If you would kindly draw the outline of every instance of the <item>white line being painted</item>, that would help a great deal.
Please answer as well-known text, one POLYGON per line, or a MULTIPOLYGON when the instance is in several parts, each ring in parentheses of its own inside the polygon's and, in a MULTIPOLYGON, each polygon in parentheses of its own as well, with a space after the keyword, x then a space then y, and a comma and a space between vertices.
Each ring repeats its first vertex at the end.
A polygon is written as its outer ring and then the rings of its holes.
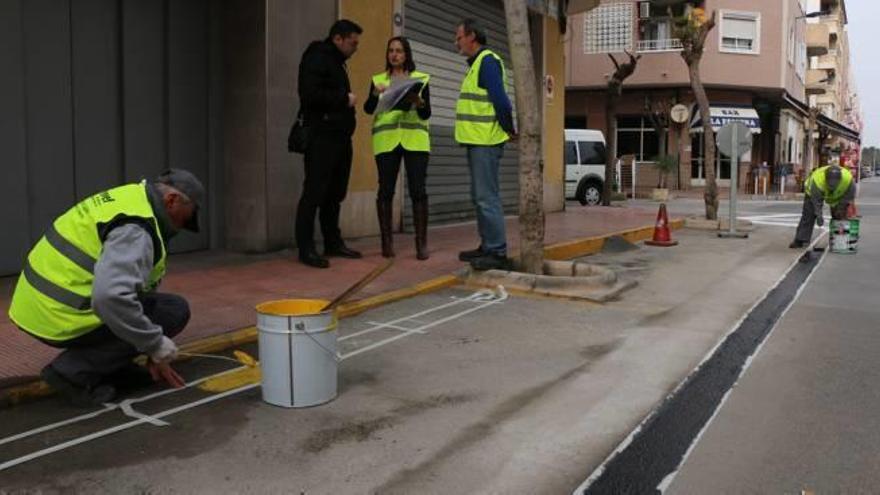
MULTIPOLYGON (((29 461, 78 445, 144 424, 152 424, 156 426, 164 426, 168 424, 160 419, 168 416, 242 392, 258 387, 259 383, 251 384, 214 395, 151 415, 145 415, 133 410, 131 404, 141 402, 186 389, 217 377, 247 368, 247 366, 241 366, 187 383, 182 389, 168 389, 139 398, 126 400, 118 404, 106 404, 104 409, 65 420, 17 434, 0 440, 0 445, 98 416, 114 410, 119 409, 136 419, 122 424, 70 440, 5 462, 0 463, 0 472, 29 461)), ((498 295, 488 291, 480 291, 467 298, 457 300, 414 315, 419 316, 463 302, 482 302, 477 306, 425 325, 418 329, 409 330, 391 339, 387 339, 358 350, 341 357, 343 359, 384 346, 400 338, 415 334, 423 334, 425 329, 456 319, 485 307, 505 301, 509 296, 502 286, 498 286, 498 295)), ((392 322, 404 321, 408 318, 400 318, 392 322)))
POLYGON ((671 485, 681 468, 688 459, 690 455, 721 410, 732 393, 734 389, 771 337, 776 328, 781 324, 787 314, 801 295, 814 275, 817 273, 827 256, 827 251, 826 251, 813 270, 806 278, 798 289, 790 302, 782 312, 763 340, 754 351, 746 360, 735 382, 725 394, 716 409, 703 427, 695 437, 676 469, 664 478, 657 488, 662 494, 671 485))
MULTIPOLYGON (((726 341, 728 337, 736 331, 745 320, 770 293, 781 284, 788 275, 800 262, 800 256, 797 257, 770 288, 766 290, 729 330, 710 350, 693 370, 682 380, 676 386, 670 393, 666 395, 630 433, 602 462, 579 487, 573 491, 573 495, 580 495, 594 483, 604 472, 608 463, 630 445, 634 439, 649 422, 659 411, 659 407, 678 392, 689 380, 714 354, 721 345, 726 341)), ((802 288, 806 286, 809 279, 824 259, 823 257, 802 285, 789 307, 799 295, 802 288)), ((813 247, 824 237, 820 234, 805 251, 812 251, 813 247)), ((775 322, 778 326, 779 320, 775 322)), ((757 348, 756 353, 761 349, 757 348)), ((712 417, 717 413, 718 408, 712 417)), ((689 452, 693 444, 689 448, 689 452)))
MULTIPOLYGON (((125 423, 64 442, 0 464, 0 472, 18 465, 65 449, 140 425, 151 422, 146 417, 125 423)), ((234 389, 163 411, 152 416, 151 419, 159 419, 168 416, 245 391, 258 387, 260 384, 252 384, 234 389)))
MULTIPOLYGON (((14 435, 0 439, 0 445, 23 439, 33 435, 45 432, 82 421, 93 418, 120 408, 120 404, 106 403, 104 408, 94 412, 85 414, 33 429, 14 435)), ((199 385, 207 380, 244 369, 247 366, 241 366, 213 375, 205 377, 186 383, 184 387, 180 389, 169 388, 158 392, 134 399, 130 399, 130 403, 135 403, 142 402, 180 391, 192 387, 199 385)))

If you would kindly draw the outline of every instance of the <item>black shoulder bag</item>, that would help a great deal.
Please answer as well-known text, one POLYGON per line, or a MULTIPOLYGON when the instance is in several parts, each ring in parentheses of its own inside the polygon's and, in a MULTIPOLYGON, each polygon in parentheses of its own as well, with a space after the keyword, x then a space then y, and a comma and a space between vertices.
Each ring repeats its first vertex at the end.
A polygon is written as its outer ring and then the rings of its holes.
POLYGON ((309 129, 305 122, 303 115, 302 109, 301 107, 297 113, 297 116, 291 128, 288 138, 288 151, 294 153, 304 154, 308 146, 309 138, 309 129))

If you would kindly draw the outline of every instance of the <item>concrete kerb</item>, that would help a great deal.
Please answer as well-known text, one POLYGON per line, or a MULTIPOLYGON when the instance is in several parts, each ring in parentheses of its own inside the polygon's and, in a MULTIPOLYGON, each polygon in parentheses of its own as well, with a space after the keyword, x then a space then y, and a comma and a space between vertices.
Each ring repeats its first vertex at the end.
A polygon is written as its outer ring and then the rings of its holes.
MULTIPOLYGON (((463 282, 460 273, 437 277, 411 286, 340 305, 338 312, 339 318, 347 318, 377 307, 401 300, 447 288, 463 282)), ((615 232, 604 235, 578 239, 555 244, 544 249, 545 258, 549 260, 566 260, 600 252, 606 239, 615 236, 619 236, 633 243, 652 238, 654 226, 650 226, 615 232)), ((257 330, 255 326, 251 326, 183 344, 180 348, 181 352, 196 353, 217 353, 257 341, 257 330)), ((52 395, 53 391, 42 379, 31 382, 0 389, 0 409, 17 405, 52 395)), ((683 218, 669 221, 670 228, 676 229, 684 228, 683 218)), ((190 358, 180 357, 180 362, 190 358)))

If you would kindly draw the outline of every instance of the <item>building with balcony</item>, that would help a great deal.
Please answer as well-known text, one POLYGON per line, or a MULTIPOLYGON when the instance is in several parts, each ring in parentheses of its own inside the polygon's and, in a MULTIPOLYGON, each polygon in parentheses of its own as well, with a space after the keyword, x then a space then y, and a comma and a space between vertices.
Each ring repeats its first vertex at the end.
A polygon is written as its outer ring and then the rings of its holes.
POLYGON ((636 162, 651 162, 662 149, 679 158, 678 180, 671 186, 683 189, 705 185, 705 167, 714 166, 720 187, 730 186, 730 159, 723 155, 705 158, 702 148, 702 120, 695 104, 686 65, 681 56, 681 42, 673 36, 673 18, 697 6, 716 16, 716 26, 709 34, 701 64, 701 77, 710 101, 712 127, 717 131, 726 121, 741 121, 751 129, 753 140, 752 152, 740 158, 739 181, 742 190, 750 191, 759 175, 766 176, 777 186, 785 180, 787 188, 796 187, 812 164, 812 147, 808 138, 811 122, 807 92, 808 82, 820 83, 825 75, 808 71, 808 55, 823 56, 832 49, 830 33, 827 41, 819 31, 807 31, 807 0, 602 0, 597 8, 571 19, 566 61, 567 90, 566 126, 606 130, 605 108, 607 83, 614 70, 609 54, 621 59, 627 50, 641 55, 635 73, 625 81, 617 112, 617 156, 634 155, 636 162), (670 106, 683 103, 691 112, 685 124, 676 124, 668 118, 670 106))

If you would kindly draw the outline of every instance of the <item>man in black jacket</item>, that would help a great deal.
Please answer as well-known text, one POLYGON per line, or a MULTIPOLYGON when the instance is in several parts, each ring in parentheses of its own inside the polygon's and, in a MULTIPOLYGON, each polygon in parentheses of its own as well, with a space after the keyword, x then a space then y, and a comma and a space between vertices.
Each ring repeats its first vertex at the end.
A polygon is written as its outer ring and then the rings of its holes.
POLYGON ((304 156, 305 174, 303 191, 299 202, 295 227, 300 262, 320 269, 329 267, 328 255, 359 259, 362 254, 345 246, 339 227, 340 206, 346 195, 352 160, 352 145, 351 138, 356 126, 355 114, 356 96, 351 90, 345 62, 357 49, 362 28, 352 21, 342 19, 334 23, 326 40, 312 42, 303 54, 299 68, 299 96, 305 124, 310 129, 309 140, 304 156), (324 256, 318 255, 314 243, 314 220, 318 212, 324 243, 324 256))

